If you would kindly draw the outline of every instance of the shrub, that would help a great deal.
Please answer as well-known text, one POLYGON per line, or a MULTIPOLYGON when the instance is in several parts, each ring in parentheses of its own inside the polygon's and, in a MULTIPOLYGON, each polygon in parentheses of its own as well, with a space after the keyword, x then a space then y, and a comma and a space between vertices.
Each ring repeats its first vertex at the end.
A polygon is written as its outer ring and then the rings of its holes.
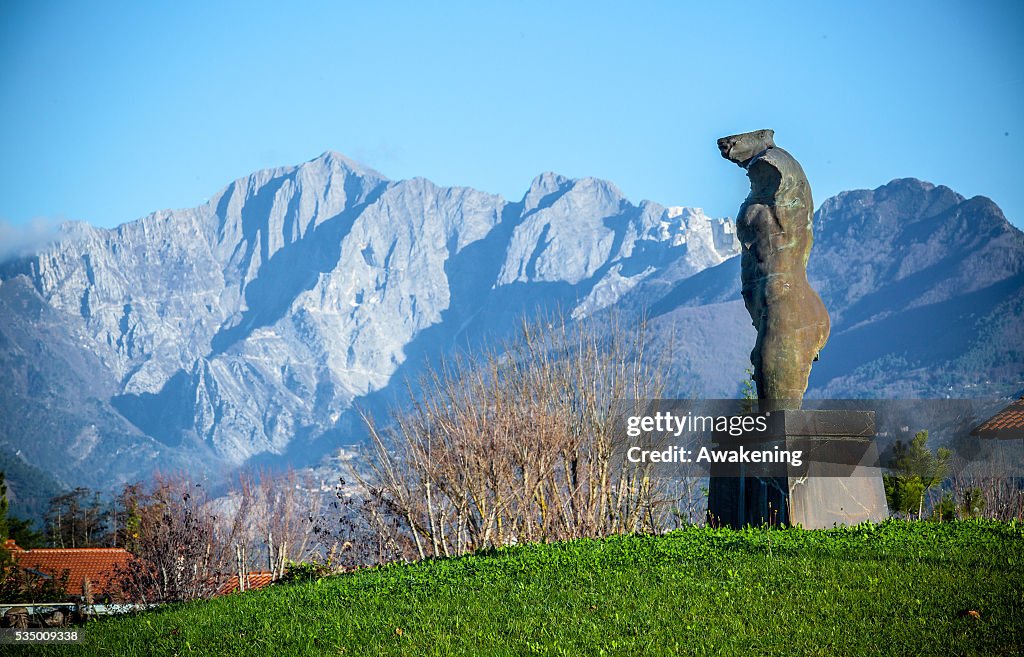
POLYGON ((280 578, 279 582, 292 582, 311 581, 323 578, 331 575, 335 572, 329 565, 317 562, 290 562, 286 565, 284 575, 280 578))

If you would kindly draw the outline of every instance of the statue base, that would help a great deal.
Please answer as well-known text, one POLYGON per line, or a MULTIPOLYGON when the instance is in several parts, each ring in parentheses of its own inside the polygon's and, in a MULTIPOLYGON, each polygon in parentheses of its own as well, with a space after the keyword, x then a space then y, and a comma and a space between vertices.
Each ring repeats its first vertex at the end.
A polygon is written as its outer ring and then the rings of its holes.
POLYGON ((714 526, 800 526, 810 529, 856 524, 865 521, 880 522, 889 517, 875 437, 874 411, 776 410, 767 415, 767 432, 736 437, 721 433, 713 434, 718 450, 735 450, 739 444, 748 450, 758 450, 800 453, 800 463, 751 464, 717 463, 712 465, 709 489, 708 523, 714 526))

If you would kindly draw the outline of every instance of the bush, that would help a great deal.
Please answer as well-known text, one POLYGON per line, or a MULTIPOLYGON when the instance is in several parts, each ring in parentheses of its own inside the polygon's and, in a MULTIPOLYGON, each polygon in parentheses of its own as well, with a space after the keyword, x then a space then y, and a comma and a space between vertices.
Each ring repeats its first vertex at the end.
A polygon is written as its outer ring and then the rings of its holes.
POLYGON ((327 564, 316 562, 289 562, 286 566, 284 575, 278 580, 285 583, 296 582, 311 581, 323 578, 334 574, 333 569, 327 564))

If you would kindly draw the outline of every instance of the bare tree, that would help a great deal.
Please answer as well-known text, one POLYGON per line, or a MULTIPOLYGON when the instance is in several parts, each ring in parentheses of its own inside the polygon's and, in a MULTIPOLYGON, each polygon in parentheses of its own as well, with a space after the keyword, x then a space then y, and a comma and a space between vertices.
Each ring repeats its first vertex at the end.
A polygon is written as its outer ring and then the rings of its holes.
POLYGON ((324 543, 330 546, 326 552, 326 564, 333 569, 348 570, 398 561, 407 561, 417 557, 416 542, 406 529, 405 514, 380 488, 364 486, 357 481, 350 483, 342 477, 336 487, 335 498, 317 531, 324 537, 324 543))
POLYGON ((146 489, 135 488, 138 519, 138 535, 134 542, 133 558, 127 566, 119 569, 115 576, 125 597, 146 603, 209 598, 216 594, 230 568, 230 551, 231 537, 223 534, 216 517, 210 513, 210 505, 204 489, 182 477, 159 477, 146 489))
POLYGON ((661 394, 660 368, 647 362, 644 322, 627 330, 613 316, 602 323, 570 321, 557 317, 523 323, 517 337, 475 359, 458 357, 428 372, 421 384, 421 396, 406 410, 396 413, 388 430, 380 430, 366 417, 372 440, 371 477, 360 479, 370 493, 377 525, 386 531, 388 517, 398 518, 418 557, 450 555, 498 545, 663 529, 678 520, 665 482, 654 479, 646 467, 624 464, 615 447, 623 414, 661 394))
POLYGON ((94 547, 104 545, 112 540, 108 533, 107 528, 110 512, 102 500, 99 492, 81 486, 67 493, 51 498, 45 520, 49 543, 55 547, 65 548, 94 547))
POLYGON ((277 577, 282 576, 289 561, 304 561, 321 555, 324 549, 317 528, 321 515, 321 494, 318 487, 309 478, 301 479, 294 469, 290 468, 280 476, 266 471, 241 473, 229 497, 235 501, 235 511, 226 530, 238 544, 246 546, 246 566, 264 566, 277 577))
POLYGON ((1021 477, 1013 475, 1020 470, 996 446, 989 445, 988 456, 968 468, 955 471, 951 483, 953 497, 958 503, 960 515, 966 517, 982 517, 1006 521, 1024 521, 1024 481, 1021 477))

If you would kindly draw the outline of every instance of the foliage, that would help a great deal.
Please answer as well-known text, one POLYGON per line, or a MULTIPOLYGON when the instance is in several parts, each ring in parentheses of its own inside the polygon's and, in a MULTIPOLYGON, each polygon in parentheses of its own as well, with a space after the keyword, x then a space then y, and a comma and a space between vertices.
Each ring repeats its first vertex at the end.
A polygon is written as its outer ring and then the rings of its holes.
POLYGON ((8 511, 9 505, 7 497, 7 489, 4 476, 4 472, 0 471, 0 588, 6 589, 6 583, 14 568, 13 559, 5 546, 5 542, 9 537, 8 511))
POLYGON ((315 543, 314 520, 319 517, 319 489, 313 490, 311 482, 301 482, 293 470, 281 475, 240 473, 237 486, 224 497, 214 500, 209 499, 204 488, 184 477, 159 477, 150 485, 127 485, 111 509, 114 526, 113 539, 128 549, 135 558, 117 574, 123 595, 132 600, 146 602, 180 601, 212 597, 229 577, 251 571, 254 566, 267 566, 279 576, 284 573, 287 554, 308 558, 320 545, 315 543))
POLYGON ((113 534, 113 545, 122 547, 133 553, 138 551, 142 528, 142 511, 140 505, 146 494, 143 485, 138 483, 126 485, 118 496, 113 506, 111 514, 113 518, 114 529, 113 534))
POLYGON ((371 489, 368 496, 364 487, 351 485, 344 477, 340 477, 335 489, 335 498, 322 518, 323 522, 317 523, 314 528, 321 542, 330 546, 326 552, 327 562, 340 570, 350 570, 371 565, 393 562, 414 553, 412 541, 403 530, 404 525, 400 515, 394 507, 388 507, 386 500, 377 490, 371 489))
POLYGON ((35 529, 32 521, 12 516, 8 516, 8 538, 13 539, 18 546, 24 549, 29 549, 45 547, 46 543, 46 538, 43 533, 35 529))
POLYGON ((1024 479, 1018 475, 1019 467, 998 454, 993 458, 988 459, 983 467, 957 472, 953 478, 952 489, 961 506, 962 517, 976 517, 1007 521, 1011 520, 1024 521, 1024 479))
POLYGON ((779 655, 928 655, 951 654, 1018 655, 1024 647, 1024 578, 1024 524, 974 520, 943 523, 892 521, 831 530, 686 528, 661 536, 638 535, 499 548, 468 556, 365 570, 306 583, 281 586, 89 624, 87 645, 25 647, 32 654, 201 655, 530 655, 666 655, 670 654, 779 655))
POLYGON ((0 579, 0 602, 4 603, 49 602, 58 602, 74 599, 67 591, 67 585, 69 574, 66 570, 58 577, 46 577, 32 570, 20 568, 10 560, 4 567, 0 579))
POLYGON ((973 518, 980 517, 984 511, 986 502, 983 490, 979 487, 975 486, 966 488, 961 492, 961 512, 965 518, 973 518))
MULTIPOLYGON (((68 574, 64 573, 62 578, 44 577, 37 573, 18 567, 12 556, 4 547, 5 540, 13 537, 18 544, 18 536, 12 536, 12 530, 19 534, 29 530, 29 522, 8 517, 9 505, 4 473, 0 470, 0 602, 61 601, 66 597, 66 586, 68 574)), ((19 543, 19 547, 25 548, 30 546, 19 543)), ((32 538, 31 533, 25 537, 32 538)))
POLYGON ((943 522, 950 522, 956 519, 957 515, 957 506, 952 493, 945 492, 939 502, 935 507, 933 511, 933 515, 936 520, 943 522))
POLYGON ((5 473, 0 470, 0 550, 2 550, 3 543, 9 536, 9 529, 8 518, 9 504, 7 496, 7 488, 5 480, 5 473))
POLYGON ((745 376, 741 383, 741 388, 740 392, 742 401, 741 408, 741 412, 749 414, 754 412, 757 396, 756 388, 753 377, 754 373, 753 367, 747 367, 744 372, 745 376))
POLYGON ((909 517, 918 510, 924 496, 924 486, 917 475, 884 475, 883 480, 887 501, 891 512, 905 517, 909 517))
POLYGON ((909 444, 896 440, 889 468, 892 472, 884 477, 884 484, 890 511, 908 516, 915 511, 919 519, 923 514, 924 498, 928 491, 943 482, 949 474, 952 452, 946 448, 940 448, 934 453, 926 447, 928 430, 918 431, 909 444))
POLYGON ((8 516, 9 506, 4 472, 0 471, 0 602, 63 601, 67 596, 66 587, 69 573, 64 572, 62 577, 45 577, 38 573, 18 567, 12 555, 5 549, 4 544, 8 538, 13 538, 20 548, 32 547, 39 537, 38 533, 32 531, 30 522, 8 516))
POLYGON ((323 578, 332 575, 334 571, 328 564, 316 562, 289 562, 286 567, 284 576, 278 581, 285 583, 311 581, 323 578))

